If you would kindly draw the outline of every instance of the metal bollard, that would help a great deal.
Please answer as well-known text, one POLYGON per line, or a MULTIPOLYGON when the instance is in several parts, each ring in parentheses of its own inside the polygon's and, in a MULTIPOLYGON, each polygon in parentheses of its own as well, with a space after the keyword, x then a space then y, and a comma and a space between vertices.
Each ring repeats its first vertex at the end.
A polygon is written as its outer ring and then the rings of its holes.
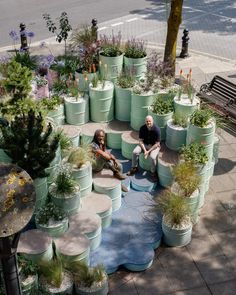
POLYGON ((189 36, 189 31, 188 29, 184 29, 183 33, 182 42, 182 49, 179 57, 181 58, 185 58, 189 56, 188 51, 188 46, 189 38, 188 34, 189 36))
POLYGON ((29 49, 27 40, 26 25, 24 23, 20 23, 20 34, 21 44, 21 48, 20 46, 21 51, 28 51, 28 49, 29 49))
POLYGON ((93 36, 94 34, 95 41, 97 41, 98 34, 97 33, 98 28, 97 23, 97 19, 93 18, 95 19, 92 19, 91 23, 92 23, 91 29, 92 31, 93 36))

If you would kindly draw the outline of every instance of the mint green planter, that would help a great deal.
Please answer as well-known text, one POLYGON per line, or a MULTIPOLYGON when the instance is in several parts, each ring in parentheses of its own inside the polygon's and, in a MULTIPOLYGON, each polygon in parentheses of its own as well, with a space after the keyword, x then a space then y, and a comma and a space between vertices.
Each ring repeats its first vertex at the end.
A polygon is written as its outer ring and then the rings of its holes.
POLYGON ((90 162, 85 163, 80 169, 77 169, 73 168, 72 173, 72 175, 75 181, 79 184, 80 188, 81 197, 85 196, 86 195, 90 192, 92 191, 92 181, 93 183, 92 176, 92 167, 90 162))
POLYGON ((101 54, 103 53, 100 53, 99 56, 99 60, 101 77, 102 77, 107 80, 109 80, 114 82, 122 71, 123 65, 123 54, 120 55, 115 57, 108 57, 101 54))
POLYGON ((21 287, 22 295, 28 295, 37 294, 38 286, 38 275, 36 274, 34 275, 28 277, 30 278, 23 280, 21 278, 21 287))
POLYGON ((174 178, 172 174, 171 168, 172 166, 170 164, 166 163, 159 159, 158 158, 158 163, 157 168, 158 176, 160 185, 167 188, 167 187, 171 186, 174 180, 174 178))
POLYGON ((0 149, 0 164, 1 162, 4 163, 11 163, 12 161, 12 159, 5 153, 3 149, 0 149))
POLYGON ((139 157, 139 164, 141 168, 147 171, 151 171, 151 161, 149 156, 146 160, 144 157, 144 155, 142 152, 139 157))
POLYGON ((162 225, 163 235, 164 235, 163 239, 165 244, 169 246, 176 247, 182 247, 190 243, 191 239, 192 231, 192 224, 190 223, 186 228, 180 229, 172 228, 164 222, 165 216, 163 216, 162 225))
POLYGON ((151 105, 153 101, 153 94, 145 94, 141 95, 132 93, 131 98, 131 119, 130 124, 133 129, 138 131, 140 128, 145 122, 145 118, 148 114, 148 110, 151 105))
POLYGON ((170 149, 174 151, 179 151, 183 145, 184 146, 186 144, 187 128, 184 128, 180 126, 174 125, 172 119, 171 119, 167 121, 166 132, 166 146, 170 149))
POLYGON ((163 140, 163 142, 166 138, 166 131, 167 121, 171 119, 173 115, 173 112, 172 112, 165 114, 157 114, 152 111, 151 106, 148 110, 148 114, 152 116, 155 124, 159 127, 160 127, 161 131, 161 140, 163 140))
POLYGON ((112 121, 114 118, 114 84, 110 81, 105 81, 105 85, 103 88, 102 83, 98 83, 98 87, 95 88, 94 89, 90 83, 89 89, 90 103, 90 108, 91 120, 94 122, 100 123, 112 121))
POLYGON ((62 104, 58 106, 57 105, 56 109, 48 112, 47 116, 51 118, 54 122, 56 126, 58 126, 63 125, 65 121, 64 108, 64 104, 62 104))
POLYGON ((34 179, 34 184, 36 195, 36 200, 35 211, 36 211, 41 207, 45 205, 48 193, 48 190, 47 177, 43 177, 45 178, 38 178, 34 179))
POLYGON ((121 149, 121 133, 108 133, 106 134, 107 138, 107 145, 109 148, 116 149, 121 149))
POLYGON ((186 197, 185 199, 190 208, 191 212, 191 220, 193 224, 196 224, 199 218, 199 202, 200 204, 199 190, 197 189, 190 197, 186 197))
POLYGON ((37 219, 35 222, 36 224, 36 228, 41 230, 45 232, 51 237, 58 237, 62 235, 67 231, 68 227, 68 218, 66 218, 61 221, 58 221, 49 225, 43 224, 41 224, 37 223, 37 219))
POLYGON ((218 135, 216 134, 214 135, 213 148, 213 157, 216 165, 218 162, 218 157, 219 151, 220 139, 218 135))
POLYGON ((89 120, 89 99, 87 95, 84 96, 77 99, 73 97, 64 97, 65 108, 66 120, 67 123, 73 125, 82 125, 88 122, 89 120))
POLYGON ((55 176, 55 175, 58 170, 59 165, 57 163, 56 165, 50 166, 49 167, 45 169, 46 173, 48 173, 47 180, 48 187, 54 180, 55 176))
POLYGON ((75 74, 76 77, 78 81, 78 87, 80 91, 84 92, 88 92, 89 90, 89 85, 93 79, 95 75, 98 75, 98 72, 94 73, 80 73, 76 71, 75 74), (87 80, 84 79, 86 78, 87 80))
POLYGON ((129 88, 122 88, 117 85, 115 85, 115 117, 117 120, 124 121, 130 121, 131 105, 131 89, 129 88))
POLYGON ((124 57, 124 67, 126 71, 132 73, 134 77, 138 80, 145 75, 147 68, 147 57, 139 58, 129 58, 125 56, 124 57))
POLYGON ((107 187, 101 186, 95 182, 97 181, 95 179, 94 184, 94 189, 96 192, 108 195, 110 197, 112 201, 112 212, 114 212, 118 210, 121 206, 121 197, 122 193, 121 191, 121 187, 122 186, 118 185, 111 187, 107 187))
POLYGON ((129 132, 124 132, 121 137, 122 138, 122 142, 121 146, 122 156, 126 158, 127 159, 132 160, 132 156, 134 148, 138 145, 139 141, 138 140, 138 132, 132 131, 127 131, 129 132))
POLYGON ((76 282, 75 284, 75 294, 78 295, 107 295, 109 290, 108 285, 108 277, 102 285, 92 289, 80 287, 76 282))
POLYGON ((194 97, 192 103, 191 101, 188 97, 187 95, 182 95, 180 99, 176 96, 175 95, 174 101, 174 105, 175 113, 177 114, 184 115, 190 117, 191 114, 200 107, 200 100, 196 97, 194 97))
POLYGON ((200 127, 190 124, 187 130, 186 144, 197 143, 204 145, 204 146, 206 149, 207 154, 209 158, 209 160, 211 160, 213 155, 214 135, 215 135, 215 123, 213 120, 212 122, 207 125, 209 126, 204 127, 200 127))
POLYGON ((63 211, 69 215, 75 214, 79 210, 80 204, 80 190, 79 186, 75 188, 77 189, 76 190, 73 194, 67 195, 69 194, 60 194, 56 192, 56 185, 53 183, 52 183, 49 188, 49 190, 51 197, 52 202, 63 211))

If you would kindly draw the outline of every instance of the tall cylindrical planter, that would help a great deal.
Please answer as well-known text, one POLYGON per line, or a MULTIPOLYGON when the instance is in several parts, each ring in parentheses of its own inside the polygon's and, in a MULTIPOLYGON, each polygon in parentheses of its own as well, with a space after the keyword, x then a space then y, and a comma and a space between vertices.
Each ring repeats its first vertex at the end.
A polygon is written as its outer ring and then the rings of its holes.
POLYGON ((54 109, 56 110, 52 110, 48 112, 47 116, 51 118, 54 122, 56 126, 58 126, 63 125, 65 121, 64 108, 64 104, 62 104, 58 106, 54 109))
POLYGON ((90 162, 86 162, 81 168, 77 169, 74 168, 72 171, 72 175, 75 181, 79 184, 80 188, 81 197, 85 196, 90 192, 92 191, 92 181, 93 183, 92 176, 92 167, 90 162))
POLYGON ((95 73, 90 73, 84 72, 86 73, 81 73, 78 71, 76 71, 75 74, 76 78, 78 81, 78 87, 80 91, 84 92, 88 92, 89 90, 89 85, 93 79, 98 73, 97 72, 95 73))
POLYGON ((216 134, 214 135, 213 150, 213 157, 216 165, 218 162, 218 157, 219 151, 220 139, 218 135, 216 134))
POLYGON ((100 72, 103 79, 109 80, 115 82, 115 81, 122 71, 123 65, 123 54, 119 55, 120 56, 110 57, 105 56, 101 53, 99 54, 100 68, 100 72))
POLYGON ((125 71, 127 71, 132 74, 135 78, 136 79, 138 80, 145 75, 147 68, 147 57, 139 58, 132 58, 124 56, 124 65, 125 71))
POLYGON ((93 286, 95 287, 89 288, 83 287, 75 283, 75 294, 78 295, 107 295, 109 290, 108 285, 108 279, 105 279, 107 280, 100 284, 99 283, 97 287, 93 286))
POLYGON ((189 99, 187 95, 182 95, 179 100, 178 96, 175 96, 174 101, 174 105, 175 113, 184 116, 190 117, 191 114, 200 107, 200 100, 196 97, 194 97, 192 101, 189 99))
POLYGON ((114 97, 113 99, 114 91, 114 86, 113 82, 109 81, 104 81, 104 86, 103 83, 99 83, 97 87, 93 87, 90 83, 89 89, 90 103, 90 108, 91 120, 98 123, 109 122, 113 120, 114 116, 114 97))
POLYGON ((131 98, 131 119, 130 124, 133 129, 138 131, 140 128, 145 122, 145 118, 148 114, 148 110, 151 105, 153 101, 153 94, 142 94, 144 95, 132 93, 131 98))
POLYGON ((58 237, 62 235, 67 231, 68 227, 68 218, 66 218, 60 221, 55 222, 48 225, 46 224, 41 224, 36 222, 36 228, 41 230, 45 232, 51 237, 58 237))
POLYGON ((87 95, 84 96, 77 99, 74 97, 64 97, 65 108, 66 120, 67 123, 73 125, 82 125, 88 122, 89 120, 89 99, 87 95))
POLYGON ((131 89, 129 88, 121 88, 120 86, 116 85, 115 86, 115 117, 117 120, 124 121, 130 121, 131 109, 131 89))
POLYGON ((148 114, 152 116, 155 124, 160 128, 161 132, 161 140, 165 140, 166 138, 166 131, 167 121, 171 119, 173 114, 173 112, 170 112, 166 114, 157 114, 153 112, 151 108, 148 109, 148 114))
POLYGON ((170 149, 175 151, 179 151, 183 145, 184 146, 186 144, 187 128, 186 126, 186 128, 179 126, 173 124, 173 120, 171 119, 167 121, 166 134, 166 146, 170 149))
POLYGON ((34 179, 34 184, 36 196, 36 200, 35 211, 41 207, 45 205, 48 193, 48 190, 47 177, 43 177, 45 178, 38 178, 34 179))
POLYGON ((197 143, 204 145, 205 148, 209 159, 210 160, 212 159, 213 153, 214 138, 215 132, 215 123, 213 120, 205 127, 199 127, 192 124, 190 124, 187 130, 186 144, 197 143))

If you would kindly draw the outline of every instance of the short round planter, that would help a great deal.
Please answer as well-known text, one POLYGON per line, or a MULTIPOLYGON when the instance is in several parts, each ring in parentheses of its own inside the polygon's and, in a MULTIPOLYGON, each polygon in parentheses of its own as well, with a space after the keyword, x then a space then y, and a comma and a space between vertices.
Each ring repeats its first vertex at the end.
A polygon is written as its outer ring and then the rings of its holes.
POLYGON ((36 200, 35 211, 36 211, 41 207, 45 205, 48 193, 48 188, 47 177, 43 177, 45 178, 38 178, 34 179, 34 184, 36 195, 36 200))
POLYGON ((123 63, 123 54, 119 55, 120 56, 110 57, 104 56, 101 51, 101 53, 99 55, 100 66, 100 70, 101 76, 108 80, 115 82, 115 81, 119 75, 122 71, 123 63))
POLYGON ((176 95, 174 98, 174 105, 175 113, 189 117, 192 113, 200 107, 200 100, 196 97, 194 97, 192 101, 189 99, 187 95, 182 95, 180 98, 180 100, 176 95))
POLYGON ((90 162, 87 162, 80 168, 79 169, 73 168, 72 173, 72 175, 75 181, 79 184, 80 188, 80 192, 81 196, 82 197, 86 195, 92 191, 92 185, 93 181, 92 176, 92 167, 90 162))
POLYGON ((63 125, 65 121, 64 108, 64 104, 60 104, 62 105, 57 106, 55 109, 48 112, 47 116, 51 118, 54 122, 56 126, 58 126, 63 125))
POLYGON ((89 288, 90 287, 84 287, 75 283, 75 294, 78 295, 107 295, 109 290, 108 285, 108 278, 106 277, 103 282, 96 284, 93 286, 89 288))
POLYGON ((36 274, 34 275, 30 275, 23 279, 21 279, 21 287, 22 295, 28 295, 37 294, 38 286, 38 275, 36 274))
POLYGON ((173 120, 171 119, 167 121, 166 134, 166 146, 170 149, 174 151, 179 151, 183 145, 184 146, 186 144, 187 128, 186 126, 186 128, 179 126, 173 124, 173 120))
POLYGON ((77 99, 74 97, 64 97, 65 108, 66 120, 67 123, 73 125, 82 125, 88 122, 89 120, 89 99, 87 95, 84 96, 77 99))
POLYGON ((147 56, 142 58, 132 58, 124 56, 124 67, 126 71, 130 72, 134 76, 136 80, 138 80, 145 75, 147 68, 147 56))
POLYGON ((40 224, 36 222, 38 221, 34 222, 36 223, 36 228, 40 229, 48 234, 49 236, 54 237, 58 237, 62 235, 67 231, 68 227, 68 218, 66 218, 61 221, 54 221, 48 224, 49 225, 44 224, 40 224))
POLYGON ((120 86, 116 85, 115 86, 115 117, 117 120, 124 121, 130 121, 131 105, 131 89, 129 88, 121 88, 120 86))
POLYGON ((103 87, 103 83, 99 83, 97 87, 93 87, 90 83, 89 89, 90 103, 90 110, 91 120, 98 123, 109 122, 113 120, 114 116, 114 86, 113 82, 109 81, 105 81, 103 87))

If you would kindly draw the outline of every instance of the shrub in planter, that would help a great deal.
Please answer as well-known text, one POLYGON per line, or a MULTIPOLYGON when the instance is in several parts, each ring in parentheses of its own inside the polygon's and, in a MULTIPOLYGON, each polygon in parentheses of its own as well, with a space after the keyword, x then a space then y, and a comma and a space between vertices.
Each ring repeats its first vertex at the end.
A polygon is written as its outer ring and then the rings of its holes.
POLYGON ((182 146, 180 153, 181 153, 181 157, 185 160, 183 161, 189 161, 193 163, 195 165, 203 165, 207 163, 209 159, 207 155, 206 150, 204 146, 198 143, 192 143, 188 145, 183 147, 182 146))
POLYGON ((85 144, 75 149, 72 149, 69 156, 67 161, 74 167, 79 169, 80 168, 88 162, 93 162, 93 158, 94 154, 93 154, 91 146, 85 144))

